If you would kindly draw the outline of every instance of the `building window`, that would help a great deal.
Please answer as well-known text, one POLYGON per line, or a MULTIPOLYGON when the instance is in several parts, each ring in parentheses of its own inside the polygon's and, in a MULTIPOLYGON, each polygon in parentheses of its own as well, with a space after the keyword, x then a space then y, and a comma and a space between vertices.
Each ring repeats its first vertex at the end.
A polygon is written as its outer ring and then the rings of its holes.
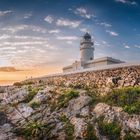
POLYGON ((92 56, 90 59, 91 60, 93 60, 92 56))

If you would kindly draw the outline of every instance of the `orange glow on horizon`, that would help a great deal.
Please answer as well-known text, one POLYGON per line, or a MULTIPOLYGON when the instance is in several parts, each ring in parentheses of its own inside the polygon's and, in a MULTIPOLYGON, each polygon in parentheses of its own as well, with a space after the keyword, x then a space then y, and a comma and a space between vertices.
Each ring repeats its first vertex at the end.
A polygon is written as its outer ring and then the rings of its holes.
POLYGON ((62 72, 60 67, 43 67, 41 68, 35 68, 31 70, 27 70, 12 72, 0 72, 0 85, 3 85, 12 84, 17 81, 21 81, 32 77, 32 78, 37 77, 44 76, 49 74, 58 73, 62 72))

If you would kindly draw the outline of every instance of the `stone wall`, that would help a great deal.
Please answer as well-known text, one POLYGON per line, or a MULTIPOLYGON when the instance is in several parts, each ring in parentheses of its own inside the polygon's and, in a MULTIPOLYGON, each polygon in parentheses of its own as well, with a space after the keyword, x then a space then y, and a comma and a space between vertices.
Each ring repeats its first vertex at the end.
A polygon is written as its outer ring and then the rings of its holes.
POLYGON ((108 68, 95 70, 90 69, 86 71, 69 73, 65 74, 58 74, 41 78, 37 78, 38 80, 42 80, 46 82, 47 84, 51 84, 59 86, 65 86, 82 87, 97 88, 99 91, 103 93, 114 87, 116 88, 118 87, 135 86, 140 85, 140 64, 138 65, 118 65, 118 67, 117 68, 117 64, 114 66, 108 66, 108 68))

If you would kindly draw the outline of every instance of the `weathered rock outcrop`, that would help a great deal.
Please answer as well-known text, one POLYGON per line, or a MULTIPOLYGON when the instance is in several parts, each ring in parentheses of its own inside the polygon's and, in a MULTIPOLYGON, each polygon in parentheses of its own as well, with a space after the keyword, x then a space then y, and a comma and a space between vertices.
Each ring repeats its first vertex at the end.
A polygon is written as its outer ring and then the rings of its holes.
POLYGON ((67 87, 72 86, 70 87, 84 88, 88 87, 89 88, 94 88, 98 89, 101 94, 105 92, 105 93, 109 91, 110 89, 114 87, 116 88, 130 86, 135 86, 140 85, 140 66, 129 66, 127 67, 111 68, 103 70, 96 70, 92 71, 78 72, 67 74, 63 74, 57 75, 34 79, 36 81, 42 80, 43 81, 50 85, 65 86, 67 87))
POLYGON ((86 95, 86 93, 82 92, 78 98, 70 100, 68 104, 68 107, 62 111, 64 112, 64 113, 68 118, 73 117, 77 115, 80 115, 85 117, 89 115, 89 106, 88 106, 92 99, 92 98, 86 95))
MULTIPOLYGON (((101 133, 99 125, 98 119, 103 116, 105 121, 108 123, 116 122, 119 125, 117 133, 118 137, 123 140, 126 135, 130 133, 131 134, 138 137, 140 136, 140 115, 135 114, 131 115, 123 111, 124 110, 120 107, 111 106, 106 103, 100 103, 105 96, 100 96, 102 94, 96 94, 87 88, 79 89, 77 83, 77 79, 80 84, 84 84, 94 90, 93 86, 96 84, 100 84, 96 86, 101 89, 103 88, 104 92, 111 89, 109 88, 115 85, 118 88, 120 84, 119 83, 121 78, 111 78, 110 71, 106 71, 98 72, 81 73, 77 75, 79 76, 72 75, 61 77, 51 77, 48 81, 42 82, 37 82, 33 84, 26 84, 19 87, 13 86, 7 87, 4 93, 0 97, 1 102, 0 107, 0 116, 2 120, 0 120, 0 140, 19 140, 19 134, 21 139, 25 139, 38 140, 42 139, 47 140, 47 139, 60 140, 83 140, 87 140, 91 138, 99 140, 110 140, 108 132, 109 133, 114 124, 108 125, 104 124, 103 128, 104 134, 101 133), (50 85, 46 82, 51 82, 51 80, 55 80, 50 85), (77 86, 77 88, 71 88, 71 83, 74 87, 77 86), (101 97, 97 101, 96 100, 97 96, 101 97), (64 82, 68 79, 69 84, 64 82), (93 77, 99 79, 97 81, 93 77)), ((129 84, 132 79, 135 81, 137 76, 139 78, 139 68, 130 69, 126 68, 125 69, 114 70, 112 74, 115 73, 116 77, 119 73, 127 79, 129 84), (124 74, 124 70, 126 73, 130 70, 130 79, 128 79, 127 74, 124 74)), ((135 97, 140 97, 139 94, 140 89, 136 89, 137 93, 135 97)), ((136 85, 140 85, 138 81, 136 85)), ((110 139, 113 140, 119 140, 117 139, 110 139)))
POLYGON ((93 110, 93 112, 97 113, 96 114, 97 119, 99 117, 104 116, 107 121, 109 122, 116 121, 121 124, 121 125, 124 131, 125 130, 130 130, 134 132, 139 135, 140 135, 140 116, 138 115, 129 115, 129 114, 124 112, 122 109, 123 108, 117 107, 113 107, 108 105, 104 103, 101 103, 97 104, 93 110))

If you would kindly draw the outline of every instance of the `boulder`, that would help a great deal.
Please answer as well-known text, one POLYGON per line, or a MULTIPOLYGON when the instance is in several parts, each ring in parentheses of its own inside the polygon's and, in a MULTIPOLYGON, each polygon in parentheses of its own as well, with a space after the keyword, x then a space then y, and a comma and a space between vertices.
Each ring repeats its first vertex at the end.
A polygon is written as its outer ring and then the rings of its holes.
POLYGON ((110 122, 115 121, 116 121, 121 124, 123 130, 132 130, 130 131, 137 133, 135 134, 139 134, 140 132, 140 115, 129 115, 129 114, 124 112, 121 107, 113 107, 108 105, 104 103, 100 103, 98 104, 97 104, 93 110, 93 111, 96 115, 97 117, 104 116, 106 120, 110 122))
POLYGON ((89 107, 85 107, 88 106, 90 102, 92 99, 92 98, 86 95, 80 94, 80 96, 78 98, 70 100, 68 104, 68 106, 65 110, 64 108, 64 113, 68 118, 72 116, 76 116, 78 114, 79 115, 80 114, 85 116, 89 114, 85 114, 88 113, 89 113, 89 107))
POLYGON ((9 108, 9 109, 7 113, 8 119, 12 121, 12 123, 16 124, 18 122, 23 121, 27 118, 33 113, 33 109, 26 104, 22 103, 20 104, 19 104, 15 107, 13 107, 9 108))
POLYGON ((75 138, 82 138, 80 139, 84 138, 85 133, 87 129, 87 123, 86 123, 84 118, 78 118, 74 117, 70 120, 71 124, 75 125, 74 126, 74 131, 75 129, 74 134, 75 138))
POLYGON ((44 102, 49 99, 51 98, 51 94, 49 93, 47 89, 46 89, 39 91, 35 96, 31 102, 38 102, 39 103, 44 102))

